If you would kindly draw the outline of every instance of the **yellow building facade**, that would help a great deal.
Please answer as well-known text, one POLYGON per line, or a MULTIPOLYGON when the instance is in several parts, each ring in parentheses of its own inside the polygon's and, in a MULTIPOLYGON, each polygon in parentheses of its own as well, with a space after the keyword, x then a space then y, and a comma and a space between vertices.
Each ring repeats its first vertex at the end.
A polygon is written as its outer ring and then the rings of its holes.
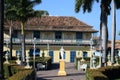
MULTIPOLYGON (((74 62, 74 59, 77 57, 90 57, 91 55, 90 49, 90 45, 91 41, 90 40, 92 36, 92 34, 98 32, 91 27, 93 26, 90 26, 85 23, 84 23, 73 17, 55 16, 43 16, 40 18, 35 18, 28 20, 28 21, 25 25, 25 49, 26 55, 33 55, 33 39, 36 38, 36 47, 35 54, 40 56, 42 57, 43 52, 44 54, 44 56, 48 56, 52 57, 52 61, 55 62, 59 62, 60 56, 60 50, 62 46, 65 50, 64 58, 66 62, 74 62)), ((16 24, 11 28, 13 28, 12 43, 12 56, 16 56, 17 53, 22 51, 21 48, 21 42, 20 38, 21 32, 19 23, 13 22, 16 24)), ((9 44, 10 40, 9 29, 9 25, 7 24, 5 25, 4 38, 4 51, 10 50, 9 44)))

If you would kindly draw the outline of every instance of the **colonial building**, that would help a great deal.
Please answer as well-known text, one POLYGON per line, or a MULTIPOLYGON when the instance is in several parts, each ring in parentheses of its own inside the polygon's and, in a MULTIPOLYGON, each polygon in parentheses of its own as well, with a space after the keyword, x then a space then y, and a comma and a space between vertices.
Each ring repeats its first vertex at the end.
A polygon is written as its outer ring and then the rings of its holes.
MULTIPOLYGON (((44 50, 45 56, 51 56, 53 62, 59 62, 59 51, 62 46, 65 50, 64 58, 66 62, 74 62, 74 58, 76 57, 80 57, 82 56, 86 57, 90 57, 90 48, 91 38, 93 33, 97 33, 98 31, 94 29, 93 28, 93 27, 73 17, 59 16, 42 16, 41 18, 37 17, 38 18, 32 18, 27 21, 24 28, 25 32, 25 42, 26 54, 33 54, 33 39, 36 38, 36 48, 35 52, 41 56, 44 50)), ((16 56, 16 55, 20 50, 21 52, 21 39, 20 41, 21 28, 20 24, 18 21, 14 21, 12 25, 13 33, 12 39, 13 47, 12 52, 12 56, 16 56)), ((5 43, 8 39, 9 41, 9 29, 10 25, 9 23, 5 23, 4 40, 5 43)), ((4 51, 7 50, 6 45, 4 47, 4 51)))

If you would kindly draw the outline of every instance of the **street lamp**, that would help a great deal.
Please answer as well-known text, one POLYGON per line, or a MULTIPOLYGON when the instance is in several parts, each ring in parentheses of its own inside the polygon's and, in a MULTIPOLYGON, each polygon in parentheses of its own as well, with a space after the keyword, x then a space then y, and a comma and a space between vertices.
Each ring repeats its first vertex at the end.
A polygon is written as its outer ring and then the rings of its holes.
POLYGON ((9 46, 9 38, 8 40, 7 38, 6 43, 7 49, 9 46))
POLYGON ((91 53, 90 62, 90 68, 92 68, 92 60, 93 48, 93 38, 91 38, 90 41, 90 49, 91 53))
POLYGON ((47 56, 49 56, 50 49, 49 44, 48 42, 47 46, 48 52, 47 56))
POLYGON ((97 67, 101 67, 102 65, 102 59, 103 53, 102 40, 100 36, 98 43, 99 48, 100 46, 100 50, 99 61, 99 66, 97 67))
POLYGON ((6 52, 8 58, 9 56, 9 48, 8 50, 9 46, 9 39, 6 40, 6 45, 7 49, 6 52))
POLYGON ((34 47, 33 45, 34 50, 33 55, 33 66, 35 70, 35 48, 36 42, 36 38, 33 39, 33 43, 34 47))

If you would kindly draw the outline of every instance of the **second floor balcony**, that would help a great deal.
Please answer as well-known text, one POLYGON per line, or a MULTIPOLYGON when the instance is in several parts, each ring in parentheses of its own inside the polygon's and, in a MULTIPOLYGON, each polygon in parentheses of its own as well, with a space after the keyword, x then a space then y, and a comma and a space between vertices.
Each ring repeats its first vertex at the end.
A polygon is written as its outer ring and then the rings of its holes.
MULTIPOLYGON (((75 45, 83 44, 84 45, 85 44, 90 45, 91 44, 91 40, 79 39, 36 39, 36 44, 77 44, 75 45)), ((21 43, 21 39, 19 38, 12 38, 12 42, 13 44, 17 44, 21 43)), ((26 44, 33 44, 33 39, 30 39, 26 38, 25 41, 26 44)), ((9 38, 5 38, 4 41, 4 43, 8 42, 11 40, 9 38)))

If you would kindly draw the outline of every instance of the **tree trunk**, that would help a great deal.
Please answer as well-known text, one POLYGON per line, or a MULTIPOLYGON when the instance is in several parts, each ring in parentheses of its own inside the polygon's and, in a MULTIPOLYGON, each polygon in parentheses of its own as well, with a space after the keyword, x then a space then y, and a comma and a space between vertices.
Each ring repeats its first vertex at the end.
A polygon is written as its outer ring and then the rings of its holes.
POLYGON ((113 11, 112 9, 113 12, 112 17, 112 35, 111 48, 111 62, 114 63, 115 61, 114 62, 115 54, 115 43, 116 31, 116 7, 115 2, 116 1, 112 0, 113 6, 112 7, 113 11))
POLYGON ((12 57, 12 23, 11 21, 11 25, 9 29, 10 41, 10 56, 9 57, 11 61, 12 57))
POLYGON ((24 23, 22 21, 21 26, 21 30, 22 28, 21 35, 21 45, 22 55, 21 53, 22 57, 22 62, 25 62, 25 41, 24 28, 24 23))
POLYGON ((101 18, 100 22, 101 20, 100 25, 100 32, 102 33, 100 33, 102 41, 102 50, 103 48, 102 53, 102 63, 103 65, 101 66, 105 66, 106 64, 106 60, 107 46, 108 38, 108 34, 107 21, 107 16, 108 16, 104 10, 103 11, 103 7, 101 7, 101 14, 100 18, 101 16, 100 20, 101 18))
POLYGON ((4 40, 3 36, 3 32, 4 28, 3 30, 4 26, 3 28, 4 20, 4 0, 0 0, 0 79, 3 80, 4 76, 3 67, 3 38, 4 40))

